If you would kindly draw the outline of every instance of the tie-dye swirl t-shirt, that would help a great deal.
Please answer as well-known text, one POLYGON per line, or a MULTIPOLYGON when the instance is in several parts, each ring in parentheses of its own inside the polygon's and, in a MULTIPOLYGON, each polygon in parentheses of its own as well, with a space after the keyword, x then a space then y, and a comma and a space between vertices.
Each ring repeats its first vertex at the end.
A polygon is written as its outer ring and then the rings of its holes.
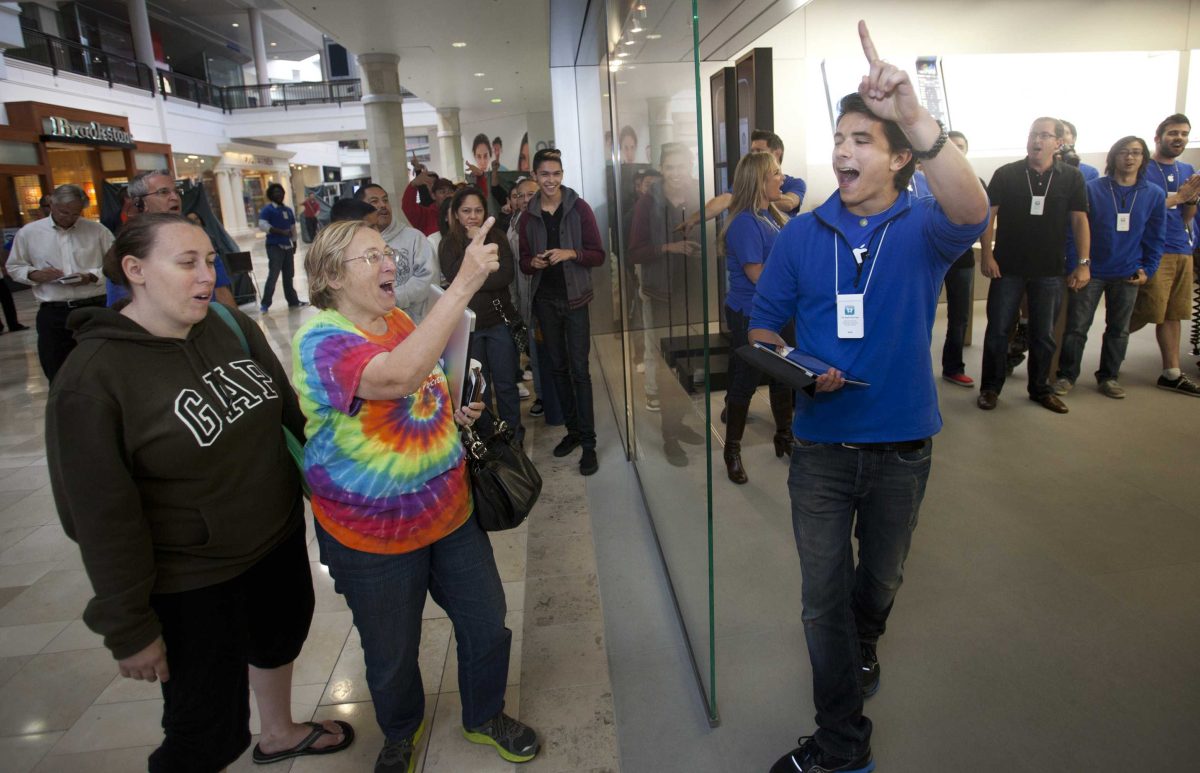
POLYGON ((293 339, 294 384, 307 420, 304 473, 312 492, 312 511, 323 528, 345 546, 370 553, 389 554, 406 553, 428 545, 453 532, 467 520, 471 511, 470 489, 446 377, 437 366, 415 393, 393 400, 365 400, 356 396, 364 368, 374 357, 393 349, 415 330, 413 321, 398 308, 385 315, 387 331, 378 336, 362 331, 337 311, 326 309, 304 324, 293 339))

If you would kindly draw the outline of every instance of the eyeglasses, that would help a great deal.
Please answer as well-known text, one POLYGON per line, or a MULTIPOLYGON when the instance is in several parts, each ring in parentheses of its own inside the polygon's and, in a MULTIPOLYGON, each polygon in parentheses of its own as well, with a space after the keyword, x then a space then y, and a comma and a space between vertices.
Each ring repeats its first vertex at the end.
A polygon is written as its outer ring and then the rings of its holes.
POLYGON ((1058 139, 1056 134, 1045 132, 1029 134, 1029 139, 1034 139, 1045 142, 1058 139))
POLYGON ((1117 151, 1116 155, 1121 157, 1138 158, 1142 157, 1145 153, 1140 149, 1124 149, 1117 151))
POLYGON ((390 247, 388 247, 383 250, 371 250, 360 256, 343 260, 343 264, 359 260, 363 260, 371 266, 377 266, 381 260, 386 259, 394 264, 398 256, 398 252, 390 247))
POLYGON ((145 194, 148 196, 166 196, 179 193, 178 189, 165 187, 145 194))

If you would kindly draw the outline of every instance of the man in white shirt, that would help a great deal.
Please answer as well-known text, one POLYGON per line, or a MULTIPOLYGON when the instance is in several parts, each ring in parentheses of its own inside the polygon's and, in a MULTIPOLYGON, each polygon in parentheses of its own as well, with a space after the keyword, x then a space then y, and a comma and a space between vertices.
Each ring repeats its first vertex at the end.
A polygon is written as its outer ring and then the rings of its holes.
POLYGON ((17 233, 7 265, 13 280, 33 286, 34 297, 40 301, 36 322, 39 361, 47 379, 51 381, 75 345, 75 340, 66 325, 68 315, 77 307, 106 305, 102 280, 102 258, 113 242, 113 235, 101 224, 80 217, 89 202, 87 195, 79 186, 68 184, 56 188, 50 198, 50 216, 25 226, 17 233))
POLYGON ((397 305, 417 324, 422 320, 429 306, 430 286, 440 282, 440 271, 435 252, 429 241, 422 232, 393 216, 387 191, 375 183, 367 183, 356 192, 355 198, 376 208, 377 228, 385 242, 397 252, 394 291, 397 305))

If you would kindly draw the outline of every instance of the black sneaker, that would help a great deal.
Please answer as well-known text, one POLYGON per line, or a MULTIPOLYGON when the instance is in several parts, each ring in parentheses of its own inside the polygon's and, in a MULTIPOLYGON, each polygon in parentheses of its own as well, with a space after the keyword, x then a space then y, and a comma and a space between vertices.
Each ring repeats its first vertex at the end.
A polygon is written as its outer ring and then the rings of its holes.
POLYGON ((374 769, 374 773, 411 773, 415 770, 416 756, 415 749, 423 733, 424 727, 424 721, 410 738, 397 741, 386 741, 377 758, 374 769))
POLYGON ((579 435, 569 433, 556 445, 552 452, 554 457, 565 457, 581 445, 581 439, 579 435))
POLYGON ((865 642, 860 642, 862 666, 860 672, 860 684, 862 695, 864 699, 873 695, 878 691, 880 684, 880 669, 876 653, 876 644, 865 642))
POLYGON ((464 738, 474 743, 494 746, 502 758, 510 762, 518 763, 530 761, 536 756, 540 748, 540 743, 534 730, 518 720, 507 716, 502 711, 490 720, 477 728, 463 728, 464 738))
POLYGON ((1200 397, 1200 388, 1197 384, 1181 374, 1179 378, 1174 380, 1169 380, 1164 376, 1160 376, 1157 381, 1157 387, 1161 389, 1172 391, 1195 397, 1200 397))
POLYGON ((857 759, 848 759, 835 757, 820 749, 812 737, 801 737, 798 741, 800 746, 774 764, 769 773, 869 773, 876 768, 869 749, 857 759))
POLYGON ((529 410, 529 415, 532 417, 540 417, 544 415, 544 407, 541 399, 537 398, 532 403, 529 410))
POLYGON ((585 476, 589 476, 598 471, 598 461, 595 449, 589 449, 585 448, 582 453, 579 468, 581 475, 585 476))

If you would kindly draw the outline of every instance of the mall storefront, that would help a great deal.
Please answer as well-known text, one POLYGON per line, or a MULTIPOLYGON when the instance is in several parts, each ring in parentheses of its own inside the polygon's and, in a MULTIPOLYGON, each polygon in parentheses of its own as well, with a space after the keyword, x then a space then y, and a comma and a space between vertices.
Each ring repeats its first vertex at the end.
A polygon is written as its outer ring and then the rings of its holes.
POLYGON ((69 183, 79 185, 88 193, 90 203, 83 216, 96 220, 100 218, 99 194, 104 183, 125 184, 137 171, 164 168, 174 171, 170 145, 139 141, 131 134, 128 117, 93 112, 37 102, 10 102, 5 104, 9 125, 0 126, 0 222, 6 228, 16 228, 33 220, 41 197, 60 185, 69 183))

